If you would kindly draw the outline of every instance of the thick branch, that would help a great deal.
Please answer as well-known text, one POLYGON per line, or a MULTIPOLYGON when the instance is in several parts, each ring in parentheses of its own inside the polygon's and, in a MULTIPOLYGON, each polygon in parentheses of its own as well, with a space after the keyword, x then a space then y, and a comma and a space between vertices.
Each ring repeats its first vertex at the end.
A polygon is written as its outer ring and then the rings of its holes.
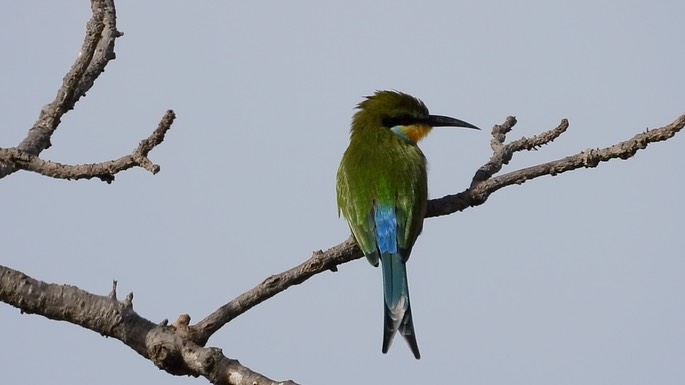
MULTIPOLYGON (((493 177, 505 165, 512 159, 514 153, 535 149, 554 140, 564 133, 568 127, 568 121, 564 119, 558 127, 531 138, 523 138, 504 145, 506 135, 516 123, 516 119, 509 116, 502 125, 495 126, 492 131, 493 139, 492 143, 493 155, 490 160, 477 171, 469 188, 461 193, 430 200, 426 217, 432 217, 446 215, 483 204, 492 193, 504 187, 515 184, 521 184, 529 180, 545 175, 553 175, 580 168, 596 167, 600 162, 616 159, 629 159, 639 150, 646 148, 648 144, 666 140, 672 137, 685 126, 685 114, 669 125, 639 134, 628 140, 603 149, 584 151, 578 154, 554 161, 493 177)), ((299 284, 311 277, 327 270, 336 271, 337 265, 361 258, 362 254, 351 237, 344 242, 324 252, 315 252, 310 259, 298 266, 279 274, 270 277, 254 288, 240 295, 221 307, 197 324, 190 327, 192 339, 202 345, 221 327, 249 309, 293 285, 299 284)))
MULTIPOLYGON (((117 300, 115 288, 109 296, 100 296, 89 293, 74 286, 50 284, 32 278, 22 273, 0 265, 0 300, 18 308, 25 313, 42 315, 50 319, 66 321, 97 332, 105 336, 118 339, 144 357, 150 360, 161 369, 175 375, 203 376, 214 384, 257 385, 267 384, 272 385, 284 382, 276 382, 246 368, 236 360, 225 357, 220 348, 202 347, 188 339, 184 325, 167 326, 155 324, 137 314, 133 309, 132 293, 123 301, 117 300)), ((296 384, 289 380, 286 384, 296 384)))

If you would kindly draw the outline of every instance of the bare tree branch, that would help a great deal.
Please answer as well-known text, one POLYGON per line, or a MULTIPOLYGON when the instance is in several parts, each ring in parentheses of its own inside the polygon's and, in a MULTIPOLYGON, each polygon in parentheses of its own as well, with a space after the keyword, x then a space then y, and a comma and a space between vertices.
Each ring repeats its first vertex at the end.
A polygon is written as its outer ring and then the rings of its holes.
POLYGON ((668 125, 639 134, 630 139, 602 149, 589 149, 574 155, 539 165, 526 168, 491 178, 489 168, 499 169, 507 164, 511 158, 508 153, 534 149, 553 140, 566 130, 568 123, 564 118, 558 127, 533 138, 522 138, 503 147, 496 147, 490 162, 479 169, 473 179, 471 186, 466 190, 460 193, 429 201, 427 217, 447 215, 471 207, 477 206, 484 203, 490 195, 501 188, 515 184, 522 184, 529 180, 546 175, 554 176, 561 173, 581 168, 593 168, 598 166, 600 162, 604 162, 614 159, 628 159, 635 155, 638 151, 646 148, 648 144, 667 140, 680 131, 685 125, 685 113, 668 125))
POLYGON ((129 294, 123 302, 116 299, 116 283, 110 295, 102 296, 91 294, 74 286, 50 284, 32 278, 20 272, 0 265, 0 300, 18 308, 24 313, 41 315, 50 319, 66 321, 119 340, 162 369, 173 375, 203 376, 215 384, 255 385, 296 384, 292 381, 276 382, 243 366, 236 360, 225 357, 219 348, 199 346, 187 337, 186 328, 189 318, 172 326, 156 324, 138 315, 133 309, 133 295, 129 294))
POLYGON ((113 0, 91 0, 92 17, 87 24, 85 39, 75 63, 63 79, 63 83, 53 101, 42 108, 38 119, 25 138, 17 147, 4 149, 0 147, 0 179, 18 170, 33 171, 49 177, 64 179, 90 179, 96 177, 109 183, 113 182, 115 174, 133 167, 142 167, 154 174, 158 172, 160 167, 152 163, 147 156, 151 149, 162 142, 175 117, 174 111, 167 111, 158 128, 131 154, 118 159, 95 164, 67 165, 49 161, 39 158, 40 153, 51 146, 51 138, 59 125, 64 114, 73 109, 78 100, 89 91, 100 74, 104 72, 106 65, 115 58, 114 48, 115 40, 124 34, 116 30, 116 10, 113 0))
POLYGON ((253 307, 294 285, 300 284, 314 275, 327 270, 337 271, 337 266, 363 256, 354 239, 350 237, 344 242, 325 251, 315 251, 313 256, 303 263, 282 273, 271 276, 254 288, 240 295, 221 307, 197 324, 189 328, 193 340, 200 344, 205 344, 210 337, 224 325, 253 307))
MULTIPOLYGON (((114 40, 122 34, 116 30, 116 18, 113 0, 95 0, 91 2, 92 16, 87 25, 86 37, 75 63, 64 78, 63 83, 53 101, 41 110, 38 120, 29 131, 27 137, 16 147, 21 151, 37 156, 44 150, 51 146, 50 138, 60 123, 62 116, 72 109, 78 100, 91 88, 99 74, 103 72, 106 65, 109 61, 115 58, 114 49, 114 40)), ((0 164, 0 178, 10 174, 17 170, 10 164, 0 164)))
MULTIPOLYGON (((165 371, 175 375, 204 376, 214 384, 276 384, 276 382, 243 366, 236 360, 225 357, 220 349, 199 345, 188 337, 188 316, 180 318, 176 325, 155 324, 133 312, 132 293, 122 302, 116 299, 116 281, 110 296, 97 296, 73 286, 48 284, 6 267, 0 265, 0 301, 19 308, 22 312, 40 314, 50 319, 67 321, 121 341, 165 371)), ((87 26, 86 37, 77 60, 65 77, 54 101, 43 108, 37 121, 26 137, 16 148, 0 149, 0 179, 18 170, 33 171, 49 177, 65 179, 88 179, 96 177, 111 184, 118 172, 134 167, 141 167, 155 174, 161 169, 148 158, 149 152, 163 141, 175 118, 175 112, 168 110, 157 127, 147 138, 143 139, 132 153, 115 160, 95 164, 67 165, 41 159, 40 153, 51 146, 50 140, 61 121, 62 116, 73 108, 79 99, 90 89, 109 61, 115 58, 113 41, 123 34, 116 30, 116 14, 113 0, 91 0, 92 17, 87 26)))
POLYGON ((19 169, 35 172, 45 176, 61 179, 75 180, 80 179, 90 179, 96 177, 108 183, 114 181, 116 173, 135 167, 141 167, 155 174, 160 171, 160 166, 151 162, 147 155, 152 149, 163 141, 166 133, 170 128, 175 118, 175 113, 170 110, 163 117, 155 131, 147 138, 141 141, 138 147, 130 154, 115 160, 94 164, 72 165, 66 165, 42 159, 18 148, 0 149, 0 161, 12 165, 14 169, 19 169))
MULTIPOLYGON (((580 168, 596 167, 600 162, 612 159, 629 159, 639 150, 646 148, 648 144, 666 140, 672 137, 685 126, 685 114, 669 125, 639 134, 628 140, 603 149, 589 150, 558 160, 493 177, 505 165, 511 160, 514 154, 525 150, 529 151, 551 142, 565 132, 569 125, 565 118, 558 127, 531 138, 523 138, 504 145, 506 135, 516 123, 515 117, 508 117, 502 125, 496 125, 492 131, 493 139, 491 143, 493 154, 489 162, 478 169, 469 188, 460 193, 430 200, 426 218, 446 215, 483 204, 491 194, 506 186, 523 183, 529 180, 546 175, 553 175, 580 168)), ((221 307, 201 321, 189 328, 196 342, 203 344, 218 330, 224 325, 256 305, 294 285, 300 284, 311 277, 327 270, 337 271, 337 265, 361 258, 362 254, 353 239, 352 238, 323 252, 319 251, 302 264, 279 274, 270 277, 254 288, 240 295, 221 307)))

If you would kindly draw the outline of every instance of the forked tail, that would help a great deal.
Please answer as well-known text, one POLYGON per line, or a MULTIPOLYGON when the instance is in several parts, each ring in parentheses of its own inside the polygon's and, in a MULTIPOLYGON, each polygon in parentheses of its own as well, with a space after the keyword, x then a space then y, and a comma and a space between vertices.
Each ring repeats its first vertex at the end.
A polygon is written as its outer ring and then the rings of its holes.
POLYGON ((384 332, 382 350, 386 354, 393 340, 395 334, 398 330, 402 336, 403 335, 416 359, 420 359, 420 354, 415 334, 412 317, 409 295, 406 266, 399 254, 389 253, 381 253, 381 260, 383 275, 384 297, 384 332))

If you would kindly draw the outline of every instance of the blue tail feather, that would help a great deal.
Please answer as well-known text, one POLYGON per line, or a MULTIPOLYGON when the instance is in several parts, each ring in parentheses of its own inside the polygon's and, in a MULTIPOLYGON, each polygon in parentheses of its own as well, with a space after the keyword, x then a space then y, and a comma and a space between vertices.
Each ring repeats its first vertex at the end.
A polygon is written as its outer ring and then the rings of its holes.
POLYGON ((376 238, 382 266, 384 295, 384 332, 382 352, 387 353, 396 332, 400 332, 408 343, 417 360, 420 356, 414 330, 410 304, 406 267, 405 263, 398 250, 398 242, 397 219, 394 207, 386 205, 376 205, 374 215, 376 230, 376 238))
POLYGON ((381 255, 381 261, 383 273, 384 301, 384 332, 382 350, 386 354, 398 329, 408 343, 412 352, 417 359, 421 358, 415 334, 411 310, 405 264, 399 254, 391 254, 385 253, 381 255))

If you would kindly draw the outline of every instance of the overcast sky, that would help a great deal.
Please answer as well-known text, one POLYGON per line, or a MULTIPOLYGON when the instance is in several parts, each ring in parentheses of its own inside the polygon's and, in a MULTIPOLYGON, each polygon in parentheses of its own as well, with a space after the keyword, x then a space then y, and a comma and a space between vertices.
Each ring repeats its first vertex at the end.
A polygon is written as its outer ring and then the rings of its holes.
MULTIPOLYGON (((21 171, 1 180, 0 263, 47 282, 72 284, 99 295, 109 293, 112 279, 118 279, 121 297, 133 290, 135 311, 156 323, 188 312, 195 322, 267 277, 305 261, 313 250, 328 248, 348 238, 347 224, 336 215, 335 173, 348 140, 349 123, 356 104, 377 89, 397 89, 421 98, 433 113, 453 116, 485 128, 482 132, 438 128, 420 145, 430 162, 429 187, 433 198, 462 191, 491 154, 489 128, 514 114, 519 122, 509 139, 535 135, 569 118, 569 132, 539 151, 517 154, 505 172, 625 140, 646 129, 666 125, 685 112, 684 2, 680 1, 544 1, 300 2, 138 1, 118 1, 117 57, 74 111, 66 115, 43 158, 63 163, 94 163, 126 155, 154 129, 166 109, 173 108, 179 116, 165 142, 150 154, 162 170, 157 176, 140 169, 118 174, 115 183, 60 181, 21 171)), ((304 384, 401 384, 424 383, 483 384, 681 384, 685 382, 685 258, 683 243, 685 181, 685 134, 655 145, 626 161, 616 161, 499 190, 482 206, 427 222, 408 266, 415 326, 423 358, 417 361, 399 337, 387 355, 381 354, 382 328, 381 272, 361 259, 320 275, 269 300, 225 326, 208 342, 243 364, 274 379, 291 379, 304 384)), ((44 1, 0 3, 0 147, 16 146, 37 118, 41 107, 51 101, 81 47, 90 10, 88 3, 44 1)), ((0 303, 0 372, 4 384, 203 384, 205 380, 170 376, 118 341, 66 323, 51 321, 0 303)))

